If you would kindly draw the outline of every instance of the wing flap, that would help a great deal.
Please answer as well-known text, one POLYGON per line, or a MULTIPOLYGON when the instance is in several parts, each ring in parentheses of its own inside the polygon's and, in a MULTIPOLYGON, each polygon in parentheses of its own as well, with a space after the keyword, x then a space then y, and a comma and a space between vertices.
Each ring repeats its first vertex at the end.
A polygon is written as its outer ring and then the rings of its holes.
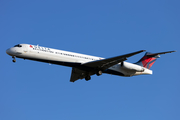
POLYGON ((95 74, 95 72, 91 71, 93 72, 89 72, 82 70, 81 70, 77 68, 74 68, 73 66, 71 74, 70 82, 74 82, 79 79, 84 79, 87 75, 91 75, 90 76, 95 74))
POLYGON ((85 73, 86 72, 73 67, 72 70, 71 75, 70 82, 74 82, 79 79, 82 79, 86 76, 84 75, 85 73))

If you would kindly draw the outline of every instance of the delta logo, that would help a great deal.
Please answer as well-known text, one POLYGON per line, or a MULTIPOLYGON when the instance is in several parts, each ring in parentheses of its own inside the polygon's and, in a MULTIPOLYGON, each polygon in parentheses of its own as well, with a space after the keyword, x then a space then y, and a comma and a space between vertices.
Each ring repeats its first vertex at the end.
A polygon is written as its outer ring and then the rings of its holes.
POLYGON ((32 44, 31 46, 30 44, 30 48, 33 48, 32 44))

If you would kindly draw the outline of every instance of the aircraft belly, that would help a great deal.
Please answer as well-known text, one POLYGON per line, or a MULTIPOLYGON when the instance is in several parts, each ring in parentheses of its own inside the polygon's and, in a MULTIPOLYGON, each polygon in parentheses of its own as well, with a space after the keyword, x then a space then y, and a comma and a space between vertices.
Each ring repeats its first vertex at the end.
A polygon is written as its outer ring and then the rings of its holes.
POLYGON ((119 71, 118 71, 111 69, 105 69, 107 70, 103 71, 105 73, 114 75, 125 76, 124 74, 119 71))
POLYGON ((110 70, 115 71, 116 74, 114 75, 117 75, 117 73, 122 74, 122 76, 124 76, 128 77, 132 76, 137 72, 135 71, 124 69, 124 68, 120 66, 120 64, 117 65, 109 68, 110 70))

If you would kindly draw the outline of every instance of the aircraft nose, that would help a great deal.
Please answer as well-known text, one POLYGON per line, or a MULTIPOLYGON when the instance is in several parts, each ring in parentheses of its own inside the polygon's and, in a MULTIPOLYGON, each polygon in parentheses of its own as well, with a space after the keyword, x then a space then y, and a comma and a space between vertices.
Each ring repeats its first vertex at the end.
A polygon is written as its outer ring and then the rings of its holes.
POLYGON ((8 55, 12 55, 13 53, 12 48, 10 48, 6 50, 6 52, 8 55))
POLYGON ((10 49, 7 49, 6 52, 8 55, 10 53, 10 49))

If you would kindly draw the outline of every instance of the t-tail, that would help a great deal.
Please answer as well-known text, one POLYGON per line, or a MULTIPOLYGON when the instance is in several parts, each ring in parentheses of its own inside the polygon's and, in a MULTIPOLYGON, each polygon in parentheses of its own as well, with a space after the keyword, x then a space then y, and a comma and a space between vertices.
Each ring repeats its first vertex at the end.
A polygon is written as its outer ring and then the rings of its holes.
POLYGON ((168 51, 166 52, 154 53, 146 52, 144 56, 136 63, 135 64, 142 66, 146 68, 150 69, 155 62, 157 58, 159 58, 161 54, 172 53, 173 52, 177 52, 175 51, 168 51))

